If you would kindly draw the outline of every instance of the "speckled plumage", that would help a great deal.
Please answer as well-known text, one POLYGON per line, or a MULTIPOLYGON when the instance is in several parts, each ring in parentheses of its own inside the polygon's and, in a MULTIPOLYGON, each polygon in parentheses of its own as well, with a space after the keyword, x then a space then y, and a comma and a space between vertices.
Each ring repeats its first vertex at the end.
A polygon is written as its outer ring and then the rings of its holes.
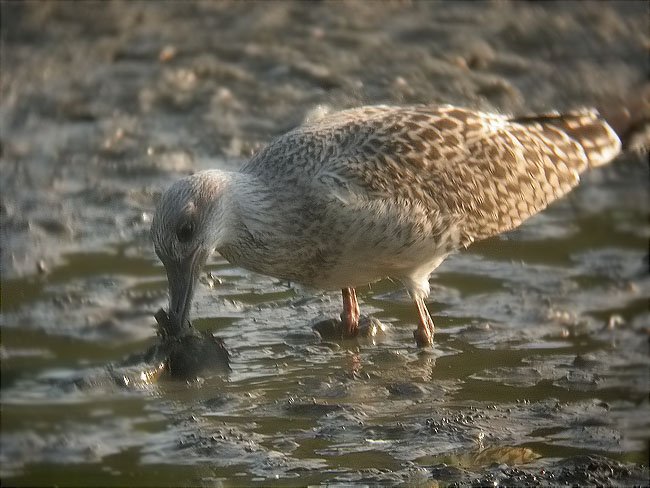
POLYGON ((620 142, 609 126, 592 110, 514 118, 448 106, 422 106, 402 107, 372 106, 347 110, 312 120, 271 142, 236 173, 215 170, 199 173, 174 184, 162 197, 152 225, 154 244, 164 262, 183 256, 184 249, 173 236, 180 223, 190 220, 196 224, 196 245, 216 250, 232 263, 268 275, 323 289, 352 288, 389 276, 401 280, 415 299, 422 299, 429 294, 428 276, 450 252, 487 237, 512 229, 576 186, 583 170, 610 162, 620 151, 620 142))

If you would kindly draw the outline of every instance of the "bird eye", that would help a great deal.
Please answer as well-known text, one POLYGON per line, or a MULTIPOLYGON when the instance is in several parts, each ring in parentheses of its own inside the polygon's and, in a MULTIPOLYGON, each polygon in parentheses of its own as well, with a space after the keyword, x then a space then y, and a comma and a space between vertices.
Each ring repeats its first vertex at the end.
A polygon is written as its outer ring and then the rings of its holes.
POLYGON ((184 222, 178 227, 176 231, 176 235, 180 243, 184 243, 190 241, 193 236, 194 230, 194 226, 192 222, 184 222))

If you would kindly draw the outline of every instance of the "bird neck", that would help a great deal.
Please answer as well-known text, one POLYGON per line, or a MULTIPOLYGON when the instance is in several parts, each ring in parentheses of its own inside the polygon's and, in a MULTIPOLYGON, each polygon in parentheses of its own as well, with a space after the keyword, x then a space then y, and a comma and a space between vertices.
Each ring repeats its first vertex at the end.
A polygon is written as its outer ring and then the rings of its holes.
POLYGON ((220 243, 215 247, 236 246, 272 223, 272 200, 269 196, 268 187, 253 176, 245 173, 235 172, 217 171, 212 177, 217 178, 222 188, 213 216, 222 229, 220 243))

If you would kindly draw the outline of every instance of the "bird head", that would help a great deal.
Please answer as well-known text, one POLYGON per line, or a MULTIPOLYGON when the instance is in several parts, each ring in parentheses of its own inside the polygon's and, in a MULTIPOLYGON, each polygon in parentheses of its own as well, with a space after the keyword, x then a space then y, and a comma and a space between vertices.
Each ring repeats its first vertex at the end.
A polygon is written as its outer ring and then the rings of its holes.
POLYGON ((177 320, 179 326, 183 326, 188 319, 196 284, 201 271, 209 256, 224 238, 224 221, 223 216, 225 179, 220 172, 207 171, 198 173, 175 182, 162 196, 157 206, 152 222, 151 235, 156 253, 165 267, 169 288, 169 314, 172 320, 177 320))

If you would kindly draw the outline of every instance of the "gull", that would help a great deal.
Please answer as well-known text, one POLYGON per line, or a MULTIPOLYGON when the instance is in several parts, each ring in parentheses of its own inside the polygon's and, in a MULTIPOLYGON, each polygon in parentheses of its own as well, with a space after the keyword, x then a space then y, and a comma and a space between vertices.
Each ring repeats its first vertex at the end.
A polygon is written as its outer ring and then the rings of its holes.
POLYGON ((515 117, 451 106, 417 105, 413 106, 365 106, 328 114, 312 120, 270 142, 237 171, 206 170, 181 179, 164 192, 153 216, 151 233, 155 251, 166 269, 170 293, 169 314, 182 325, 187 322, 198 277, 208 257, 215 251, 236 266, 315 289, 342 290, 343 304, 340 326, 344 338, 358 335, 360 315, 355 288, 389 277, 402 283, 416 306, 419 324, 413 334, 419 347, 433 344, 434 324, 425 302, 430 293, 429 276, 449 254, 467 247, 472 243, 513 229, 577 186, 582 171, 609 163, 620 153, 621 143, 614 131, 592 108, 515 117))

